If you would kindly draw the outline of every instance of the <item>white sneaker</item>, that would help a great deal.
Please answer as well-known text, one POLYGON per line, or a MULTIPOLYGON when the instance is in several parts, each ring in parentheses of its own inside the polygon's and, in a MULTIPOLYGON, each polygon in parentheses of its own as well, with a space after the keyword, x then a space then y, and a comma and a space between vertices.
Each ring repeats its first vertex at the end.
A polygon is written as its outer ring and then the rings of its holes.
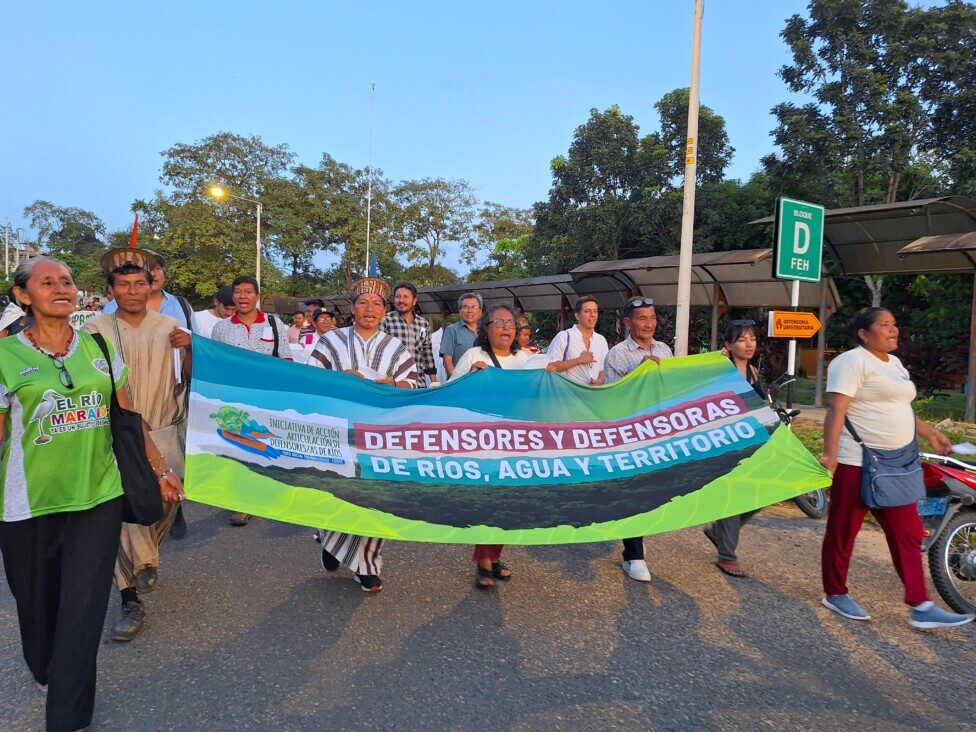
POLYGON ((632 580, 643 582, 651 582, 651 575, 644 560, 631 560, 621 562, 621 568, 632 580))

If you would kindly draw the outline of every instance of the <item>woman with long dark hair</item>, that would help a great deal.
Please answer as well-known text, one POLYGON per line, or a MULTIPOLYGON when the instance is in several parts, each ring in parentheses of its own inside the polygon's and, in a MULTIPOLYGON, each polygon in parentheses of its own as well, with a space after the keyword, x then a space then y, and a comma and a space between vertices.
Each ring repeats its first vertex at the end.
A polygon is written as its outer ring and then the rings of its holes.
MULTIPOLYGON (((732 320, 726 330, 723 339, 724 349, 729 359, 740 373, 763 400, 767 397, 761 384, 758 371, 752 363, 757 347, 757 338, 754 320, 732 320)), ((716 565, 724 574, 737 578, 744 578, 748 576, 747 572, 739 565, 736 552, 742 525, 749 521, 758 511, 757 510, 719 520, 704 529, 705 536, 716 546, 718 554, 716 565)))

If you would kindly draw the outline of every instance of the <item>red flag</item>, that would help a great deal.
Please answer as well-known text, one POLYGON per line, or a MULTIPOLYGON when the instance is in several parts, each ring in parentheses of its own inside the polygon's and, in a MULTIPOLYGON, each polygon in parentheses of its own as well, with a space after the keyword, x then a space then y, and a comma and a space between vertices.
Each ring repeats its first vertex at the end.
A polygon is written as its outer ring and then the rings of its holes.
POLYGON ((140 215, 136 214, 132 232, 130 237, 129 248, 136 248, 138 243, 139 223, 139 216, 140 215))

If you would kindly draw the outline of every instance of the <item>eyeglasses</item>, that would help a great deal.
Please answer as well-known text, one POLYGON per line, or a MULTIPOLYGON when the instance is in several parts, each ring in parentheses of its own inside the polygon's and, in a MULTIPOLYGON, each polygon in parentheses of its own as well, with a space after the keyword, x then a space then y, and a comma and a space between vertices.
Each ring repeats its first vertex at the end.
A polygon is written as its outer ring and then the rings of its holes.
POLYGON ((490 321, 489 320, 489 325, 493 325, 498 328, 509 327, 515 327, 516 323, 515 319, 495 319, 490 321))
POLYGON ((735 319, 730 321, 730 325, 735 326, 752 326, 757 325, 755 321, 751 319, 735 319))
POLYGON ((631 298, 626 302, 625 308, 630 309, 635 309, 643 307, 653 306, 654 302, 653 298, 631 298))
POLYGON ((58 357, 52 357, 52 361, 59 370, 59 378, 63 386, 69 389, 73 389, 74 387, 73 381, 66 367, 62 358, 58 357))
POLYGON ((482 309, 480 305, 474 304, 476 305, 465 305, 461 306, 460 310, 477 310, 482 309))

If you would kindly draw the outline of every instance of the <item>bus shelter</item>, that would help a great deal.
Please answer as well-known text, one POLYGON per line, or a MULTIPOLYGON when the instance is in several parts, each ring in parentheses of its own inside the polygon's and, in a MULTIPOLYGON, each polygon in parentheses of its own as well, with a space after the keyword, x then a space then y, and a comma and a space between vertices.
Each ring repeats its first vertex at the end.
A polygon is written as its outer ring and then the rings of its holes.
MULTIPOLYGON (((715 350, 718 344, 718 321, 728 308, 790 308, 791 283, 772 277, 772 249, 753 249, 693 254, 690 307, 710 308, 712 312, 710 347, 715 350)), ((679 260, 679 256, 654 256, 645 258, 592 262, 577 267, 571 272, 578 294, 595 294, 601 307, 621 307, 628 297, 642 295, 652 297, 657 305, 676 307, 679 260), (613 302, 601 301, 599 293, 609 291, 611 283, 619 284, 621 295, 613 302)), ((839 306, 839 299, 831 283, 800 283, 800 308, 820 308, 820 318, 823 323, 839 306)))
MULTIPOLYGON (((946 248, 951 239, 976 230, 976 201, 963 196, 946 196, 935 198, 826 210, 824 221, 824 252, 823 273, 825 277, 973 272, 972 252, 966 248, 967 238, 953 248, 946 248), (914 242, 937 240, 937 242, 910 248, 914 242)), ((818 353, 816 406, 822 405, 824 330, 818 336, 818 353)), ((969 362, 970 385, 976 362, 971 335, 969 362)), ((775 219, 771 216, 750 223, 771 227, 775 219)), ((967 421, 973 421, 971 393, 967 403, 967 421)))

